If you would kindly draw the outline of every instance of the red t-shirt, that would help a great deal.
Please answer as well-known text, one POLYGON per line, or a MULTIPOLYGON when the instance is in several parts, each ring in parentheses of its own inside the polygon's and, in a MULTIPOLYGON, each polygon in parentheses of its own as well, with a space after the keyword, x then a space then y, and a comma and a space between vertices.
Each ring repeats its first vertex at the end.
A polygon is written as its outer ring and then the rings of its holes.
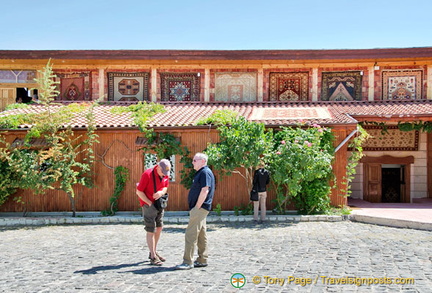
MULTIPOLYGON (((140 181, 137 186, 137 190, 144 192, 148 199, 154 202, 153 194, 155 193, 154 186, 153 176, 155 176, 156 186, 156 192, 161 190, 165 187, 169 187, 169 177, 165 176, 161 179, 156 170, 155 165, 155 167, 147 169, 142 175, 140 181)), ((147 203, 145 203, 139 196, 140 205, 142 206, 147 203)))

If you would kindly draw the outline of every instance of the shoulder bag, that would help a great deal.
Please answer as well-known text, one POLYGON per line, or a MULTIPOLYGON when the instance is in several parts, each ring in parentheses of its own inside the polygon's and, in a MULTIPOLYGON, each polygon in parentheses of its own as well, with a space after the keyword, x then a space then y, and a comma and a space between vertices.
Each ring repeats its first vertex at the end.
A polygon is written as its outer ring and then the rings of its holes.
MULTIPOLYGON (((164 210, 167 207, 168 199, 169 196, 167 192, 166 194, 162 196, 158 199, 153 202, 155 203, 153 203, 156 209, 160 211, 164 210)), ((153 171, 152 173, 153 180, 154 186, 154 190, 155 194, 157 192, 155 175, 153 171)))

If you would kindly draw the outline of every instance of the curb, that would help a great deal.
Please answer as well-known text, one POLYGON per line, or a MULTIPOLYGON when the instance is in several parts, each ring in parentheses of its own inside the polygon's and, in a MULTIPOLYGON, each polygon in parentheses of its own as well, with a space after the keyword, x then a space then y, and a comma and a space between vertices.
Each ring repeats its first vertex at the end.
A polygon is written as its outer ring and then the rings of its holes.
POLYGON ((432 223, 423 222, 419 222, 407 220, 399 219, 385 218, 381 217, 356 214, 350 215, 350 220, 363 223, 380 225, 383 226, 395 227, 400 228, 405 228, 423 230, 432 231, 432 223))
MULTIPOLYGON (((18 217, 10 216, 0 217, 0 227, 38 226, 54 225, 58 225, 107 224, 139 224, 143 223, 143 219, 139 214, 133 215, 109 216, 105 217, 99 216, 88 217, 78 216, 74 218, 70 216, 52 216, 45 214, 45 216, 40 216, 18 217)), ((294 223, 299 222, 333 222, 349 220, 349 217, 345 216, 321 215, 270 215, 266 218, 268 222, 290 222, 294 223)), ((207 223, 216 223, 220 222, 225 223, 239 223, 252 222, 253 220, 252 216, 237 216, 231 215, 223 216, 210 215, 207 219, 207 223)), ((168 212, 164 217, 164 223, 179 224, 187 224, 189 220, 188 214, 182 215, 169 215, 168 212)))

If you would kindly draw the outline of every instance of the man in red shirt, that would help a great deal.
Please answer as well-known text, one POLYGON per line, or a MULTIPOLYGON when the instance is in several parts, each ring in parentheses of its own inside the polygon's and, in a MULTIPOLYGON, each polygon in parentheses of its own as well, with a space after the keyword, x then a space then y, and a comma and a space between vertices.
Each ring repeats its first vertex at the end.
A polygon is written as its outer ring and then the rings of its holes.
POLYGON ((160 211, 154 206, 154 201, 166 194, 169 183, 169 174, 171 167, 169 160, 163 158, 157 165, 152 168, 147 169, 142 175, 139 183, 137 184, 136 193, 139 197, 140 203, 143 208, 143 214, 145 225, 145 229, 147 233, 146 238, 147 244, 150 251, 149 259, 152 265, 160 266, 165 259, 157 253, 157 244, 163 228, 163 218, 164 210, 160 211))

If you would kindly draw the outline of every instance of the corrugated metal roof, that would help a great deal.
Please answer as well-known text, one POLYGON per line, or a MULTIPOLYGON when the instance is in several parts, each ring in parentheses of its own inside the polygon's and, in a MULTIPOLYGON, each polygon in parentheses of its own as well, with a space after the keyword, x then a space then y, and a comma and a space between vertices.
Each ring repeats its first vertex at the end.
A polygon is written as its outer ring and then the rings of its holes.
MULTIPOLYGON (((368 116, 393 118, 416 117, 423 116, 429 118, 432 114, 432 100, 414 100, 412 101, 378 101, 322 102, 265 102, 243 103, 203 102, 162 102, 167 112, 155 115, 148 125, 152 127, 194 127, 200 118, 208 117, 218 110, 229 110, 237 112, 251 121, 261 122, 268 126, 294 125, 305 122, 326 125, 356 125, 358 116, 368 116)), ((96 128, 137 128, 130 113, 114 114, 110 111, 116 106, 127 106, 133 104, 132 102, 110 102, 110 104, 103 104, 94 108, 96 128)), ((46 109, 40 105, 34 104, 26 108, 15 109, 0 113, 0 116, 18 114, 40 113, 46 109)), ((84 113, 76 115, 70 123, 75 128, 87 128, 87 121, 84 113)), ((66 103, 57 103, 52 106, 53 111, 66 103)), ((30 125, 22 125, 21 128, 26 128, 30 125)))

